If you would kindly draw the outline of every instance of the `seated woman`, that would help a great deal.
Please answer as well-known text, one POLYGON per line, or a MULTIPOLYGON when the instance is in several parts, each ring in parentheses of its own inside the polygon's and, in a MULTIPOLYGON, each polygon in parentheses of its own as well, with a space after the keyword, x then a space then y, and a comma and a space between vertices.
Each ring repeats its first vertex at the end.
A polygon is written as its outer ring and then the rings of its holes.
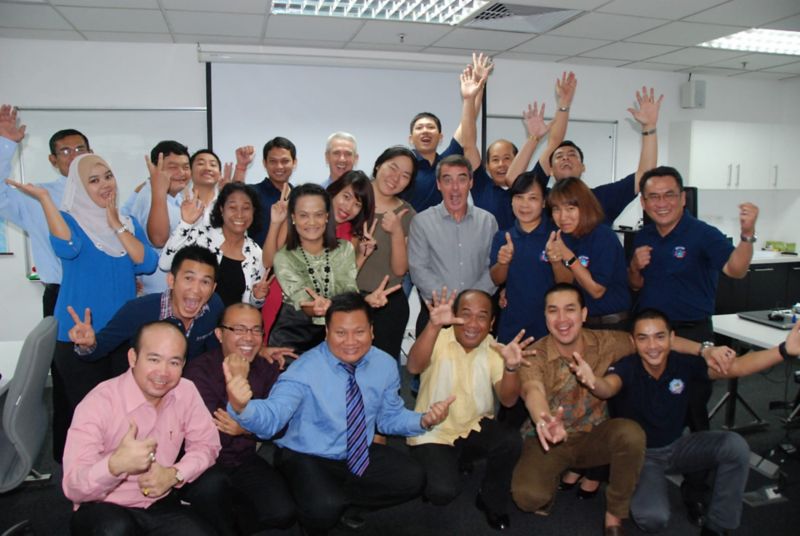
POLYGON ((108 164, 99 155, 85 154, 77 157, 71 162, 60 212, 46 189, 31 184, 22 184, 7 180, 11 185, 40 201, 49 227, 53 249, 62 262, 63 277, 54 315, 58 323, 57 341, 54 356, 53 390, 55 400, 65 399, 68 405, 54 405, 54 457, 60 462, 68 429, 74 409, 87 393, 99 383, 117 374, 109 360, 89 362, 79 359, 69 338, 69 332, 78 318, 76 310, 99 332, 124 303, 136 297, 135 275, 151 273, 156 269, 157 257, 139 223, 132 217, 120 217, 116 204, 118 191, 116 179, 108 164))
MULTIPOLYGON (((350 242, 335 238, 335 219, 330 217, 331 197, 320 185, 308 183, 297 187, 292 190, 288 200, 288 229, 286 245, 274 255, 274 271, 283 292, 283 305, 269 336, 269 346, 291 347, 299 354, 322 342, 325 336, 324 317, 332 296, 357 289, 356 282, 357 269, 354 248, 350 242)), ((384 283, 364 298, 373 307, 381 307, 387 303, 386 296, 400 287, 386 288, 386 277, 384 283)))
POLYGON ((226 306, 243 301, 260 308, 268 291, 268 285, 262 260, 261 248, 248 236, 247 232, 256 230, 262 220, 260 216, 261 206, 257 195, 250 187, 240 183, 229 183, 222 190, 212 208, 208 224, 202 222, 203 205, 196 200, 184 199, 181 208, 181 221, 168 240, 161 254, 159 264, 162 270, 168 270, 177 251, 186 245, 198 244, 209 249, 216 254, 220 265, 218 273, 216 291, 226 306))

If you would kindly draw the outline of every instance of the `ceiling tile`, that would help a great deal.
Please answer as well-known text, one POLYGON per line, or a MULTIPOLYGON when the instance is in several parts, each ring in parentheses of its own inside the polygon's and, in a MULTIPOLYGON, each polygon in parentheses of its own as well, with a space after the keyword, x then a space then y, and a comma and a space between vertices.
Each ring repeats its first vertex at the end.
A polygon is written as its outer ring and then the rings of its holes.
POLYGON ((459 48, 478 51, 498 51, 510 49, 530 39, 532 34, 499 31, 458 28, 443 37, 434 44, 439 47, 459 48))
POLYGON ((329 41, 349 41, 360 29, 364 21, 335 18, 282 15, 272 15, 268 18, 266 37, 271 38, 306 39, 329 41))
POLYGON ((260 36, 255 37, 233 36, 194 34, 181 34, 175 33, 173 35, 176 43, 191 43, 214 44, 231 44, 254 45, 260 45, 261 41, 260 36))
POLYGON ((796 62, 766 69, 764 70, 775 72, 791 73, 800 74, 800 61, 796 62))
POLYGON ((630 39, 628 41, 636 42, 662 44, 681 46, 693 46, 703 42, 733 33, 741 29, 736 27, 694 23, 686 22, 673 22, 659 28, 645 32, 630 39))
POLYGON ((731 51, 694 47, 690 47, 677 51, 652 58, 653 61, 661 63, 670 63, 684 65, 704 65, 726 60, 745 55, 746 53, 739 51, 731 51))
POLYGON ((461 56, 467 61, 469 56, 469 52, 462 48, 435 47, 428 47, 424 49, 425 53, 431 54, 454 55, 461 56))
POLYGON ((445 25, 382 21, 367 21, 353 38, 352 42, 367 43, 390 43, 395 44, 399 43, 399 34, 404 34, 403 44, 416 45, 428 46, 454 29, 449 26, 445 25))
POLYGON ((69 23, 52 7, 43 5, 28 5, 0 3, 0 27, 19 28, 25 28, 65 30, 73 30, 69 23))
POLYGON ((127 32, 106 32, 84 31, 82 32, 89 41, 106 41, 129 42, 150 42, 173 43, 172 37, 168 34, 141 33, 127 32))
POLYGON ((664 24, 664 20, 597 13, 588 13, 548 33, 553 35, 570 36, 589 38, 596 38, 612 40, 624 39, 631 36, 664 24))
POLYGON ((728 0, 680 0, 660 1, 625 0, 613 0, 613 1, 597 9, 597 12, 646 17, 650 17, 676 20, 722 3, 728 0))
POLYGON ((743 71, 736 69, 730 69, 706 66, 694 66, 681 69, 677 72, 691 73, 693 75, 729 76, 743 71))
POLYGON ((748 54, 734 59, 730 59, 712 63, 709 65, 747 70, 758 70, 775 67, 793 62, 800 61, 800 57, 791 55, 767 54, 748 54), (746 68, 742 66, 742 62, 747 62, 746 68))
POLYGON ((571 37, 567 37, 544 35, 535 38, 513 49, 514 52, 527 52, 543 54, 566 55, 574 55, 606 45, 609 41, 571 37))
POLYGON ((658 45, 635 43, 617 42, 583 53, 582 56, 597 58, 601 58, 625 60, 640 60, 678 50, 678 47, 674 47, 662 45, 658 45))
POLYGON ((80 30, 102 31, 106 32, 121 31, 160 33, 168 33, 167 25, 160 11, 155 10, 87 8, 77 7, 60 7, 62 14, 80 30))
POLYGON ((420 52, 426 47, 421 45, 400 44, 388 43, 370 43, 354 42, 352 41, 345 46, 346 49, 363 50, 379 50, 397 52, 420 52))
POLYGON ((764 28, 791 31, 800 31, 800 15, 789 17, 761 26, 764 28))
POLYGON ((678 65, 662 63, 650 62, 633 62, 635 63, 630 63, 624 66, 624 68, 636 69, 641 70, 664 71, 676 71, 681 68, 678 65))
POLYGON ((688 21, 702 22, 752 27, 800 13, 800 3, 796 0, 733 0, 686 19, 688 21))
POLYGON ((609 0, 509 0, 509 4, 528 6, 535 6, 567 9, 592 10, 607 2, 609 0))
POLYGON ((520 60, 546 62, 556 62, 567 57, 566 55, 559 55, 541 54, 526 52, 520 52, 515 50, 513 51, 508 51, 502 52, 495 56, 495 58, 513 59, 520 60))
POLYGON ((290 47, 311 48, 340 49, 344 48, 345 42, 341 41, 316 40, 308 39, 269 38, 267 38, 262 40, 262 43, 266 46, 290 47))
POLYGON ((171 10, 199 11, 216 12, 220 12, 238 14, 261 14, 263 15, 268 13, 270 4, 269 0, 226 0, 222 2, 219 0, 161 0, 161 4, 165 10, 171 10))
POLYGON ((588 65, 608 67, 618 67, 629 62, 626 60, 614 60, 598 58, 590 58, 575 56, 559 61, 559 63, 563 63, 577 65, 588 65))
POLYGON ((58 6, 85 7, 112 8, 129 8, 152 9, 159 9, 158 0, 49 0, 51 4, 58 6))
POLYGON ((774 80, 779 80, 787 78, 790 78, 794 75, 786 73, 780 73, 768 71, 753 71, 751 72, 747 72, 735 74, 731 75, 732 79, 734 77, 738 79, 744 78, 747 79, 774 80))
POLYGON ((173 33, 198 34, 256 37, 261 37, 264 23, 265 15, 252 15, 178 11, 167 11, 166 15, 173 33))
POLYGON ((0 37, 8 38, 29 39, 58 40, 79 40, 84 41, 85 39, 81 34, 73 30, 58 30, 36 29, 8 28, 0 28, 0 37))

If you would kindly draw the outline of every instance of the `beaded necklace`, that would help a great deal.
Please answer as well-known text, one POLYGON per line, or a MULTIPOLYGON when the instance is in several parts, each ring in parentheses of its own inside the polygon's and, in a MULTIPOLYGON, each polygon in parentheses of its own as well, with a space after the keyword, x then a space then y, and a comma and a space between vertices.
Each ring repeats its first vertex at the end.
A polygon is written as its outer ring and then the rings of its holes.
POLYGON ((322 283, 317 277, 316 270, 312 267, 304 249, 303 249, 301 245, 300 250, 308 271, 311 280, 314 286, 316 293, 326 298, 330 296, 330 277, 331 269, 329 259, 329 249, 324 247, 324 260, 325 264, 323 268, 322 283))

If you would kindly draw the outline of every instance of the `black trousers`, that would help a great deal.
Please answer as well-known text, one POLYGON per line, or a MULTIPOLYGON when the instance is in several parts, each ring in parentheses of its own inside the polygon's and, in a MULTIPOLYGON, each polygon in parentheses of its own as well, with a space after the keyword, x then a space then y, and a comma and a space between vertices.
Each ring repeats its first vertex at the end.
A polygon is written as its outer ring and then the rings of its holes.
POLYGON ((227 474, 234 491, 235 501, 234 508, 243 533, 250 534, 268 528, 287 528, 295 521, 295 506, 285 480, 266 460, 254 453, 251 457, 235 467, 221 467, 227 474))
POLYGON ((510 495, 512 473, 521 452, 522 440, 519 432, 493 419, 485 418, 480 421, 481 431, 473 431, 465 438, 456 439, 453 446, 439 444, 427 444, 411 447, 411 455, 420 462, 425 469, 427 480, 425 494, 431 503, 438 505, 448 504, 460 494, 462 487, 461 476, 459 470, 459 461, 469 461, 479 458, 486 458, 487 462, 480 493, 486 505, 497 514, 507 512, 510 495))
POLYGON ((44 285, 44 290, 42 299, 43 313, 43 317, 53 316, 56 303, 60 288, 60 284, 48 283, 44 285))
POLYGON ((403 338, 410 312, 407 298, 404 293, 397 291, 388 296, 388 303, 383 307, 373 310, 373 326, 374 336, 373 345, 399 360, 403 338))
POLYGON ((370 509, 376 509, 402 503, 419 495, 424 485, 424 473, 422 467, 408 455, 385 445, 373 444, 369 448, 369 465, 361 477, 354 476, 348 469, 345 460, 334 460, 301 453, 286 449, 277 449, 275 456, 275 465, 285 477, 297 506, 299 520, 309 534, 325 534, 336 525, 347 507, 355 506, 370 509))

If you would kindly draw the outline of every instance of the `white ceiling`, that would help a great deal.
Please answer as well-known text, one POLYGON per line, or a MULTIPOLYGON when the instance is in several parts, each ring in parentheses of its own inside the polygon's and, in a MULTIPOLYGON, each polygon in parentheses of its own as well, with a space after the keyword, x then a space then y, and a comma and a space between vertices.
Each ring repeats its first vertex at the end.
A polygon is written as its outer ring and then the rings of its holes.
POLYGON ((697 48, 697 43, 753 27, 800 31, 800 0, 509 0, 506 4, 565 8, 585 11, 580 16, 544 34, 525 33, 411 23, 269 15, 270 0, 0 0, 0 37, 67 40, 258 45, 417 52, 435 54, 465 54, 473 50, 489 52, 494 57, 614 67, 704 73, 772 79, 800 77, 800 56, 758 54, 697 48))

